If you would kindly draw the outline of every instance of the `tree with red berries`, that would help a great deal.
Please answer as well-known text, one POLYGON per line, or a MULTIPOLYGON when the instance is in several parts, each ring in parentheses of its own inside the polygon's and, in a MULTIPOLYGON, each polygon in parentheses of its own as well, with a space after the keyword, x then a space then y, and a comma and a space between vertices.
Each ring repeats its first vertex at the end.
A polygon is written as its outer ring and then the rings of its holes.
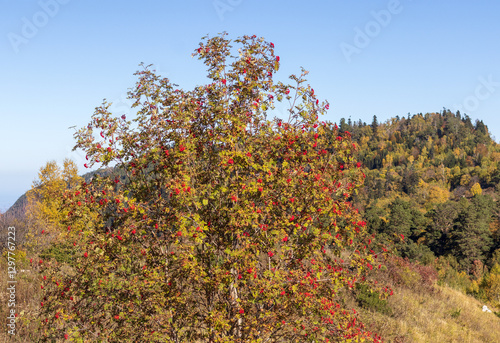
POLYGON ((232 42, 223 35, 205 39, 193 53, 208 66, 209 83, 189 91, 179 89, 166 78, 161 78, 147 67, 137 73, 139 80, 129 95, 138 111, 135 118, 115 117, 108 111, 110 104, 106 102, 96 110, 90 123, 76 133, 77 146, 87 154, 87 166, 114 167, 113 172, 98 176, 64 195, 67 233, 80 257, 71 269, 52 264, 42 267, 45 303, 41 310, 42 329, 47 340, 68 335, 74 339, 93 340, 156 342, 261 342, 378 341, 378 337, 364 329, 353 310, 345 307, 342 296, 359 282, 375 288, 368 275, 381 258, 358 213, 349 200, 362 184, 364 176, 355 158, 356 148, 347 132, 339 136, 337 126, 318 121, 318 116, 328 110, 328 104, 317 99, 313 89, 305 83, 306 70, 299 76, 292 75, 293 86, 272 79, 280 64, 273 44, 255 36, 245 36, 234 41, 239 45, 238 55, 233 56, 232 42), (289 104, 288 119, 270 118, 277 103, 289 104))

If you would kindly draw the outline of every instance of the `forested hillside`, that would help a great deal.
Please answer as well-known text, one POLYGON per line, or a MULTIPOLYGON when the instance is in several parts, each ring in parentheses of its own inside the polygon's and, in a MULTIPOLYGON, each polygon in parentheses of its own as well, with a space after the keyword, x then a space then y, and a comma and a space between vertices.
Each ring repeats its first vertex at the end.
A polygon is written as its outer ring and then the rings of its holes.
POLYGON ((500 160, 500 146, 491 137, 485 124, 480 120, 472 123, 470 117, 444 109, 440 112, 393 118, 384 123, 379 123, 375 115, 371 124, 343 119, 340 120, 340 132, 348 131, 359 145, 359 156, 365 168, 366 177, 363 191, 359 192, 355 198, 356 205, 364 211, 367 224, 371 231, 391 241, 395 235, 404 235, 404 241, 396 240, 396 247, 400 256, 426 263, 437 263, 446 264, 476 280, 476 284, 484 283, 484 277, 500 260, 500 226, 497 200, 500 194, 500 173, 498 168, 500 160))

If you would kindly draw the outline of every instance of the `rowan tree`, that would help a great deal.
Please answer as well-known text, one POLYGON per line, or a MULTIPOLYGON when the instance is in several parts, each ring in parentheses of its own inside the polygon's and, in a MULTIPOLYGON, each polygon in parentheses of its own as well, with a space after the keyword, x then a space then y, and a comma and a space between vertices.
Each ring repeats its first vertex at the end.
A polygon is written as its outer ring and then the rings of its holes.
POLYGON ((369 274, 378 267, 383 253, 366 232, 365 223, 350 202, 351 196, 363 184, 364 174, 355 157, 357 149, 348 132, 339 135, 337 126, 317 120, 329 107, 328 102, 320 102, 305 79, 306 71, 289 77, 294 83, 290 85, 272 79, 280 63, 273 44, 255 36, 245 36, 233 41, 240 46, 235 57, 231 41, 223 34, 212 38, 205 37, 193 54, 207 65, 209 82, 190 91, 182 90, 147 67, 137 73, 139 81, 129 95, 138 111, 134 119, 113 116, 106 101, 96 110, 90 123, 76 133, 77 147, 85 151, 88 161, 85 166, 114 167, 114 172, 104 176, 97 176, 88 184, 84 183, 64 196, 69 239, 73 240, 79 259, 69 273, 53 263, 43 268, 44 303, 41 314, 43 332, 47 340, 64 337, 87 340, 162 342, 260 342, 379 341, 379 337, 363 328, 354 310, 346 307, 342 296, 359 283, 390 293, 370 281, 369 274), (288 105, 288 119, 270 118, 277 103, 288 105), (93 225, 87 225, 86 217, 97 215, 93 225))

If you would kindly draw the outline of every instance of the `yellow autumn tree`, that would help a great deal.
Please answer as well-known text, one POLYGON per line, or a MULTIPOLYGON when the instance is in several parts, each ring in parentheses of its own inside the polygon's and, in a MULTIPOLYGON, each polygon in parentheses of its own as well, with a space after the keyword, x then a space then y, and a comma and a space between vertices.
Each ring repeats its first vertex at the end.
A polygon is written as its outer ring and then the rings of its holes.
POLYGON ((491 271, 482 278, 473 283, 470 291, 473 293, 480 294, 495 307, 500 307, 500 264, 496 263, 492 268, 491 271))
POLYGON ((450 194, 449 190, 437 184, 431 184, 430 188, 429 189, 429 202, 433 204, 438 204, 443 203, 449 200, 450 194))
POLYGON ((489 277, 487 281, 487 285, 486 292, 488 299, 495 305, 493 306, 499 307, 500 305, 500 265, 496 264, 493 268, 489 275, 489 277))
POLYGON ((443 203, 449 200, 450 193, 446 186, 439 183, 432 182, 428 183, 421 179, 419 182, 418 187, 417 193, 421 200, 421 201, 426 208, 432 208, 434 205, 443 203))
POLYGON ((28 228, 28 232, 26 236, 27 242, 27 246, 32 248, 37 247, 41 248, 45 247, 58 238, 61 228, 61 223, 66 213, 60 210, 61 206, 61 195, 66 189, 75 187, 79 183, 83 182, 83 178, 78 175, 78 169, 75 163, 71 160, 65 158, 62 169, 55 161, 48 161, 45 166, 41 167, 38 174, 38 178, 33 182, 32 187, 27 193, 27 201, 26 216, 28 228))
POLYGON ((473 196, 481 195, 482 193, 482 189, 479 183, 476 182, 471 188, 471 192, 473 196))

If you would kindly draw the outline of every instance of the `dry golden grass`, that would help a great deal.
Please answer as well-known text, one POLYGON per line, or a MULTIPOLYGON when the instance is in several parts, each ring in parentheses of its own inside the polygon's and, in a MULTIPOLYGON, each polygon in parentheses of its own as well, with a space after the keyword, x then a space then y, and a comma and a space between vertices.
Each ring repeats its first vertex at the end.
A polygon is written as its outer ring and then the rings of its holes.
POLYGON ((33 317, 32 314, 40 307, 40 284, 36 270, 25 261, 17 260, 16 267, 18 272, 15 278, 16 282, 16 313, 18 314, 16 326, 16 333, 14 336, 7 333, 7 318, 10 308, 8 308, 8 299, 7 282, 8 278, 7 267, 7 263, 5 257, 0 257, 0 314, 2 325, 0 332, 0 343, 9 342, 15 342, 26 343, 35 341, 32 334, 37 324, 27 319, 33 317), (25 269, 25 273, 20 271, 25 269))
POLYGON ((500 342, 500 318, 493 313, 482 312, 483 303, 472 297, 448 287, 435 286, 436 292, 418 292, 405 288, 399 288, 395 290, 394 296, 390 297, 388 301, 393 313, 389 316, 376 312, 361 310, 362 319, 371 329, 381 335, 385 342, 416 342, 428 343, 432 342, 441 343, 445 342, 470 343, 490 343, 500 342))

